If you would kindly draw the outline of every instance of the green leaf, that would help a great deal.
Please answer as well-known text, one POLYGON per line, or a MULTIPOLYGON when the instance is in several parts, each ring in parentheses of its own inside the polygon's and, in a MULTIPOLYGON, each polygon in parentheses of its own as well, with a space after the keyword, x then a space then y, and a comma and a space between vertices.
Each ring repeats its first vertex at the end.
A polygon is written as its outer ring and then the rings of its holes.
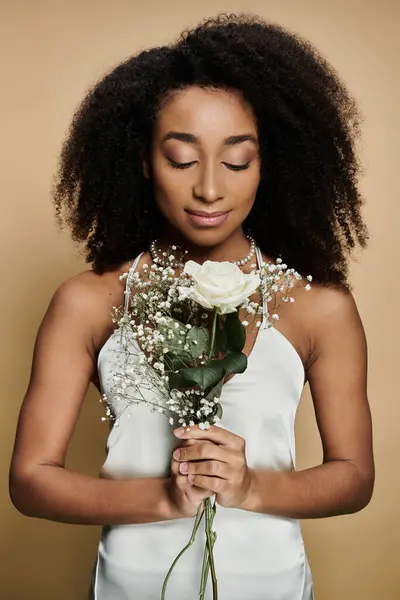
POLYGON ((203 391, 216 385, 224 376, 224 369, 221 363, 222 361, 215 360, 201 367, 190 368, 181 370, 181 375, 187 380, 198 384, 203 391))
POLYGON ((183 352, 183 345, 185 344, 186 336, 188 331, 184 324, 178 320, 167 316, 165 323, 157 323, 157 329, 166 337, 165 343, 170 351, 177 353, 183 352), (173 333, 173 337, 171 340, 168 336, 168 333, 172 331, 173 333), (180 340, 182 343, 178 344, 180 340))
MULTIPOLYGON (((212 400, 216 397, 220 398, 224 382, 224 377, 207 393, 206 398, 208 401, 212 400)), ((220 420, 222 418, 223 410, 222 406, 220 402, 219 402, 213 406, 213 417, 217 416, 220 420)))
POLYGON ((207 400, 215 399, 213 398, 215 397, 220 397, 224 381, 224 377, 222 377, 220 381, 208 391, 207 395, 205 396, 207 400))
POLYGON ((214 416, 216 416, 220 419, 222 418, 223 412, 222 406, 221 403, 217 403, 219 404, 215 405, 216 411, 214 412, 214 416))
POLYGON ((246 334, 245 329, 242 324, 239 317, 239 313, 237 310, 236 312, 230 313, 226 315, 225 324, 225 328, 227 340, 227 347, 228 351, 237 352, 241 352, 244 346, 246 338, 246 334))
POLYGON ((189 365, 194 361, 190 353, 186 351, 181 352, 169 352, 164 355, 164 362, 165 366, 168 371, 174 371, 179 370, 189 365))
POLYGON ((231 373, 241 373, 245 371, 247 367, 247 356, 242 352, 230 352, 225 358, 220 361, 222 365, 226 372, 231 373))
POLYGON ((179 373, 169 373, 168 375, 169 385, 169 389, 180 389, 190 387, 192 387, 192 384, 179 373))
POLYGON ((203 327, 193 326, 188 332, 186 337, 186 341, 189 345, 192 357, 197 358, 203 353, 207 350, 209 342, 209 333, 207 329, 203 327))

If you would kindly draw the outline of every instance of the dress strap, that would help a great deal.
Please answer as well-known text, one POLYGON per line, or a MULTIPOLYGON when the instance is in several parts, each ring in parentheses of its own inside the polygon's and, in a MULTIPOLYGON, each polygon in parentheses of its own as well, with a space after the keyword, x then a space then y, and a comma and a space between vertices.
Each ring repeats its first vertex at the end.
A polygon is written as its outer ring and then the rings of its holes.
POLYGON ((140 259, 141 257, 144 253, 142 252, 137 256, 133 262, 133 263, 129 269, 128 274, 126 278, 125 294, 124 315, 126 315, 128 309, 130 290, 131 283, 132 281, 133 275, 140 259))
MULTIPOLYGON (((267 296, 265 288, 265 283, 263 280, 262 297, 263 308, 262 317, 262 324, 263 328, 266 325, 267 321, 268 310, 267 307, 267 296)), ((261 269, 264 264, 261 251, 258 245, 255 246, 255 250, 257 261, 258 269, 261 269)))

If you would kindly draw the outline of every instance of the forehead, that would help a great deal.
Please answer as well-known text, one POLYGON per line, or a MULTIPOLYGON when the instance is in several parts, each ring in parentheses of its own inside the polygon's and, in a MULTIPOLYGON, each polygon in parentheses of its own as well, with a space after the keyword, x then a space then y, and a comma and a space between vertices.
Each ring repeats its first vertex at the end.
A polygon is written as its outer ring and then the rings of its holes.
POLYGON ((155 134, 161 136, 169 129, 189 132, 202 138, 211 136, 216 137, 227 137, 232 134, 249 133, 257 134, 256 120, 251 107, 243 98, 240 92, 236 90, 215 89, 192 86, 185 89, 174 92, 158 113, 155 125, 155 134))

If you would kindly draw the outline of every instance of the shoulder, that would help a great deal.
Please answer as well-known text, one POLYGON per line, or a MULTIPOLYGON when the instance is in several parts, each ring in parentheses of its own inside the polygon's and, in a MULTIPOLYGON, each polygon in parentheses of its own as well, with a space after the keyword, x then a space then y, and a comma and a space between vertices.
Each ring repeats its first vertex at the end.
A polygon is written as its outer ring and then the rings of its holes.
POLYGON ((313 283, 309 291, 302 291, 301 295, 308 298, 309 311, 313 314, 312 323, 315 325, 321 325, 329 319, 333 319, 337 323, 338 321, 349 324, 350 321, 356 321, 360 318, 355 298, 352 292, 348 290, 325 286, 321 284, 313 283))
POLYGON ((122 305, 124 300, 125 279, 120 277, 131 267, 131 262, 122 264, 120 268, 101 274, 97 274, 91 269, 80 272, 61 282, 52 296, 49 307, 49 313, 59 318, 65 316, 76 322, 81 322, 92 345, 93 354, 96 354, 106 338, 112 332, 113 326, 111 315, 113 308, 122 305))
POLYGON ((309 291, 302 290, 300 294, 311 342, 312 354, 312 362, 320 356, 330 355, 337 349, 347 350, 348 357, 350 356, 352 347, 358 348, 359 354, 366 354, 366 340, 364 328, 354 294, 349 290, 330 287, 314 283, 309 291))
POLYGON ((100 275, 91 270, 86 270, 74 275, 60 283, 53 295, 51 302, 68 310, 81 311, 86 313, 91 312, 96 312, 99 302, 103 304, 107 299, 118 295, 118 290, 124 285, 119 279, 118 273, 114 272, 110 272, 100 275))

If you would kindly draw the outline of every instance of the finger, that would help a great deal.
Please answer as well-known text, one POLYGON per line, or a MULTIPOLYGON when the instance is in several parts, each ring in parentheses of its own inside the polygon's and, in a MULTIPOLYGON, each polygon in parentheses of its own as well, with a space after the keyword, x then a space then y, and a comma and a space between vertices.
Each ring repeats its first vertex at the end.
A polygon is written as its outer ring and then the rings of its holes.
POLYGON ((173 459, 172 458, 170 470, 172 475, 179 475, 179 462, 173 459))
POLYGON ((204 475, 210 477, 218 477, 227 480, 232 480, 233 473, 233 469, 225 463, 217 461, 203 461, 199 462, 188 462, 180 463, 179 468, 180 474, 189 476, 190 475, 204 475))
POLYGON ((209 429, 202 430, 196 424, 195 426, 183 428, 174 429, 174 435, 180 439, 185 439, 207 440, 225 447, 229 447, 242 450, 245 446, 245 440, 241 437, 219 426, 211 425, 209 429))
POLYGON ((187 447, 181 447, 176 449, 173 453, 173 459, 179 462, 182 462, 198 460, 216 460, 227 463, 232 463, 232 451, 228 451, 227 449, 215 444, 207 442, 203 442, 198 444, 187 447))
POLYGON ((185 440, 181 440, 181 447, 192 446, 203 442, 203 440, 189 439, 183 439, 185 440))
MULTIPOLYGON (((176 484, 179 489, 183 489, 187 487, 199 492, 201 488, 197 488, 194 484, 188 481, 187 474, 182 474, 179 469, 180 463, 172 459, 171 467, 171 471, 175 478, 176 484)), ((201 492, 202 498, 204 495, 204 491, 202 488, 201 492)))
POLYGON ((226 480, 216 477, 212 477, 201 475, 189 475, 188 480, 191 484, 203 489, 206 489, 212 491, 212 493, 219 493, 223 492, 227 484, 226 480))

